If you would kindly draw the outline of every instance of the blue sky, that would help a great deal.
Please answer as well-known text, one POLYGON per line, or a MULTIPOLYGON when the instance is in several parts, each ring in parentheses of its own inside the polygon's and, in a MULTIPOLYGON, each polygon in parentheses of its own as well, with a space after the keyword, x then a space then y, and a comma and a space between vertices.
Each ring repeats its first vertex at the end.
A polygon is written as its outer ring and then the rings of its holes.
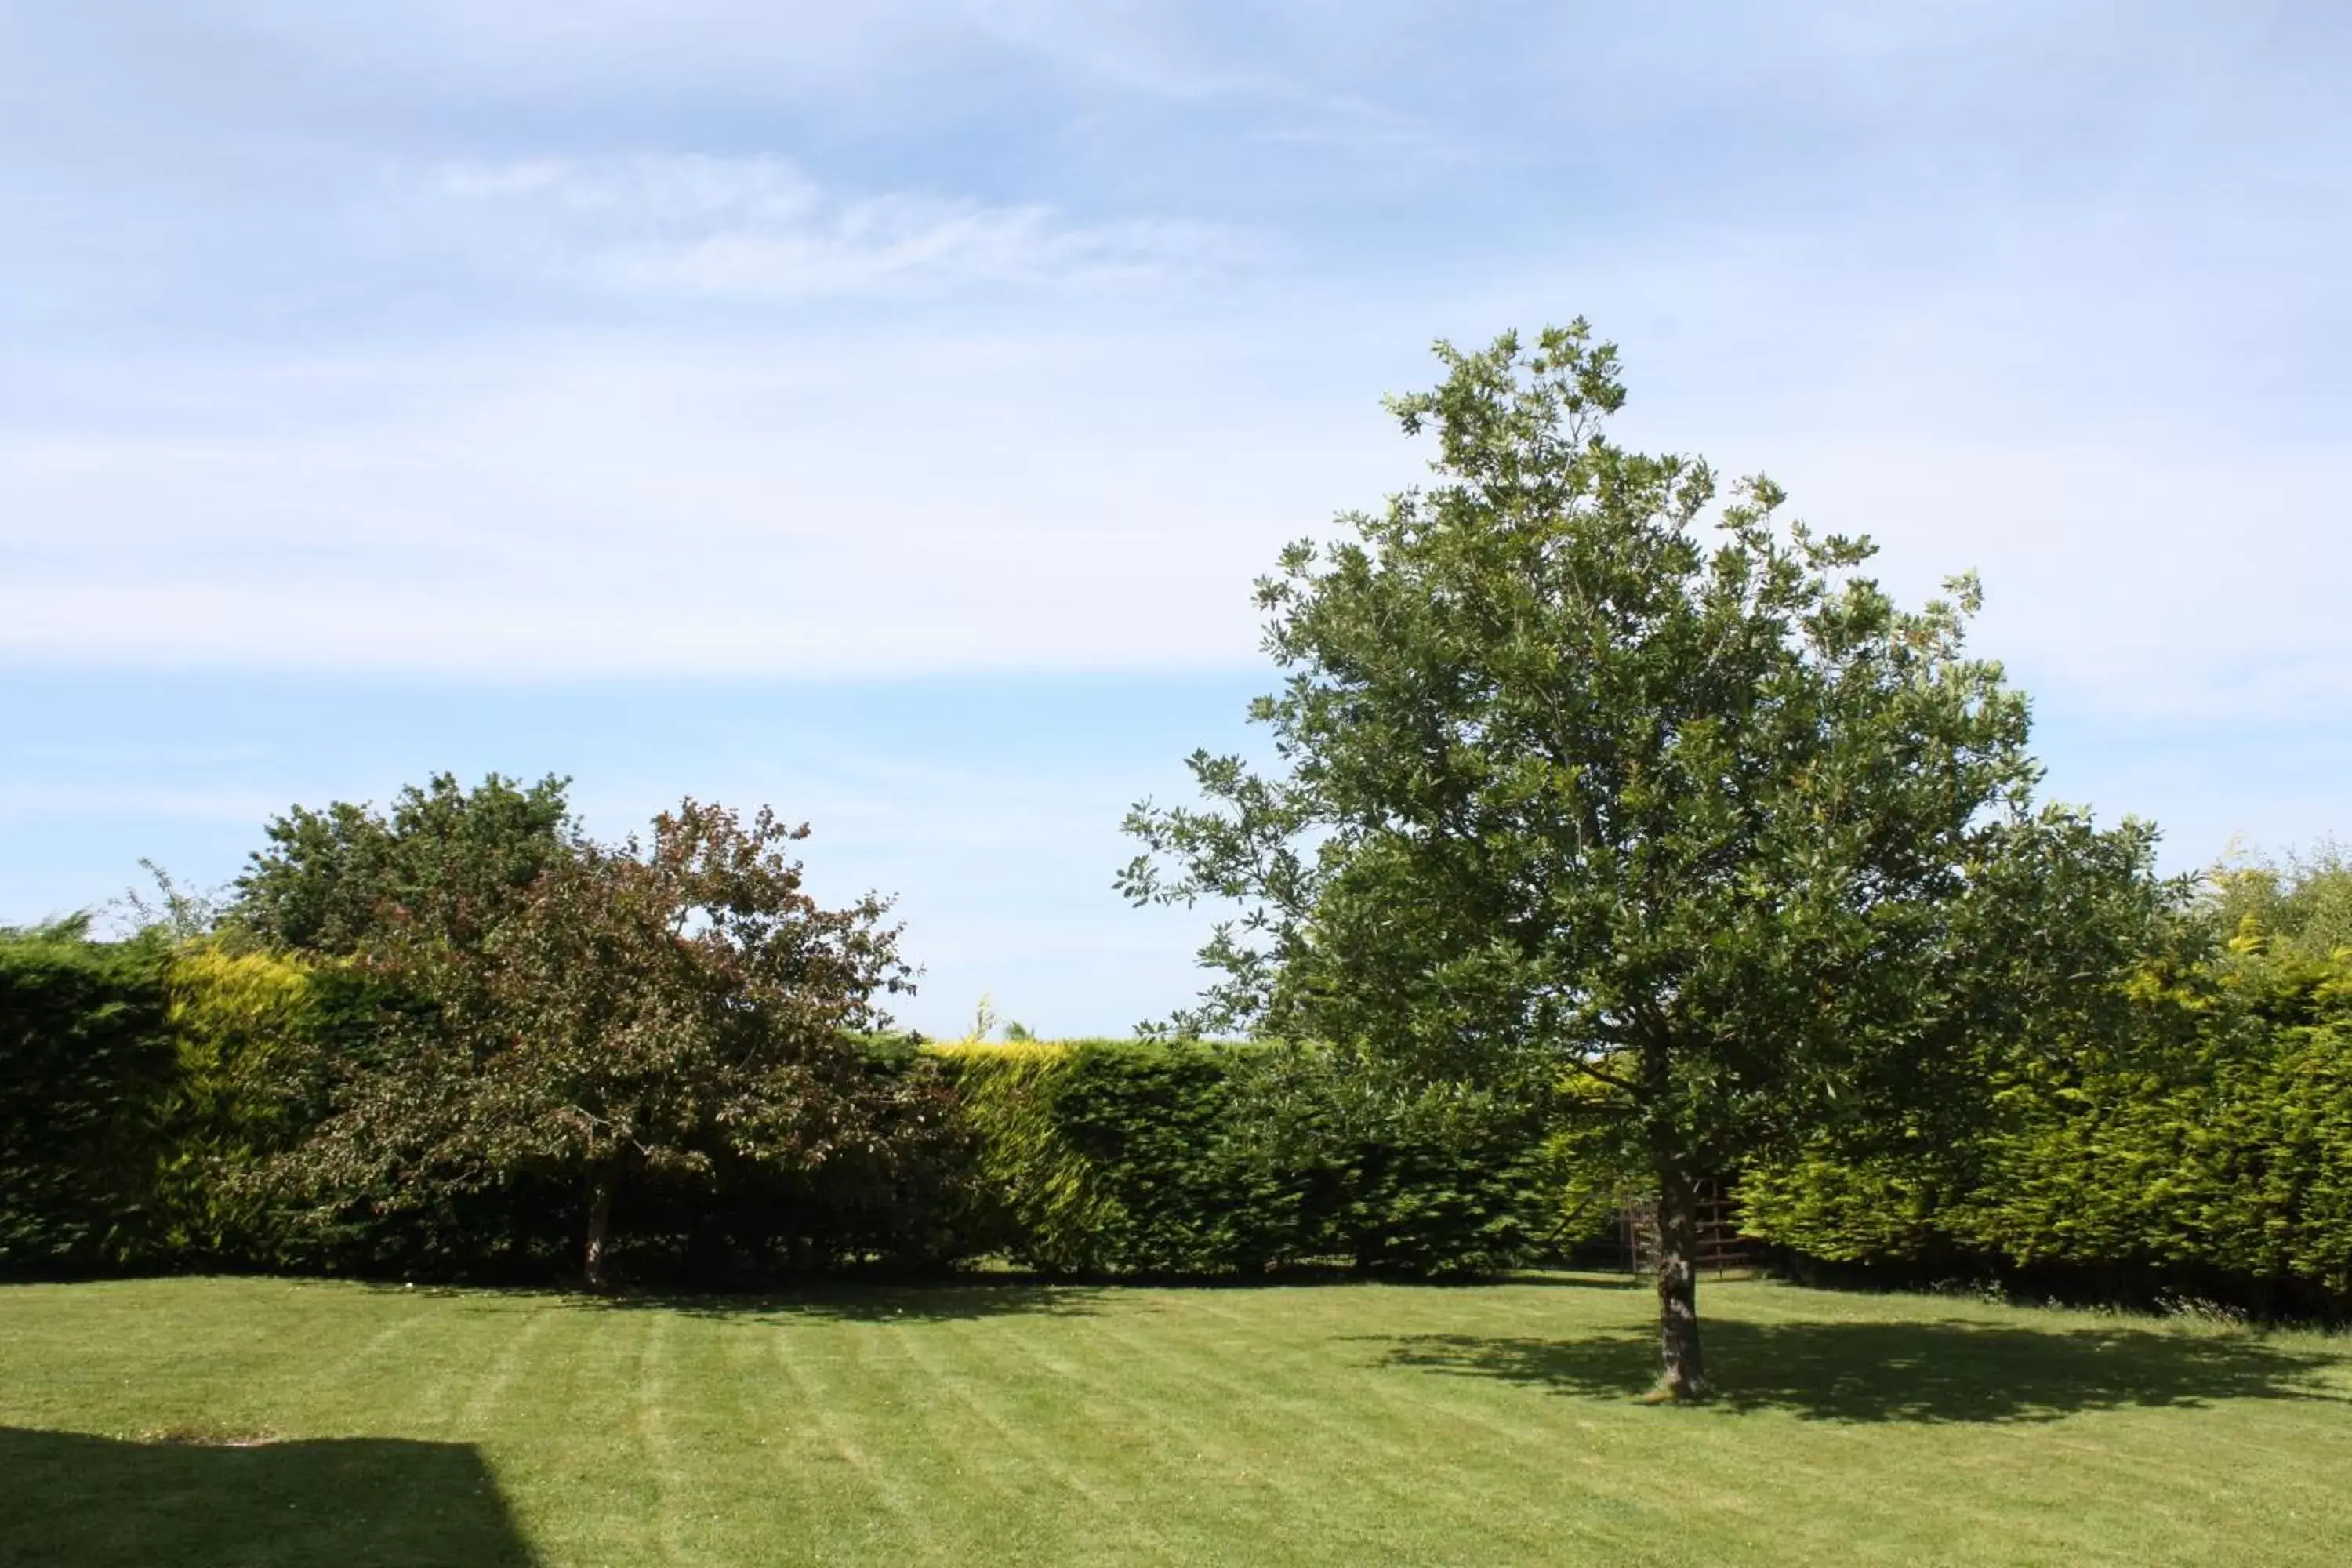
POLYGON ((225 880, 287 803, 381 797, 434 770, 569 773, 593 827, 616 835, 685 792, 810 817, 818 889, 895 891, 927 980, 908 1020, 959 1029, 981 990, 1036 1029, 1120 1031, 1189 994, 1192 921, 1129 913, 1108 889, 1128 803, 1181 792, 1184 752, 1242 742, 1241 703, 1265 685, 1246 587, 1282 542, 1412 479, 1423 458, 1380 414, 1379 395, 1426 383, 1428 342, 1587 314, 1629 362, 1628 438, 1774 474, 1811 521, 1879 538, 1884 576, 1907 595, 1972 565, 1990 595, 1979 640, 2035 693, 2053 794, 2161 823, 2175 868, 2352 827, 2352 546, 2347 543, 2352 332, 2352 14, 2317 4, 1603 5, 884 4, 807 7, 772 0, 425 0, 362 9, 290 0, 0 5, 0 921, 103 901, 151 856, 193 883, 225 880))

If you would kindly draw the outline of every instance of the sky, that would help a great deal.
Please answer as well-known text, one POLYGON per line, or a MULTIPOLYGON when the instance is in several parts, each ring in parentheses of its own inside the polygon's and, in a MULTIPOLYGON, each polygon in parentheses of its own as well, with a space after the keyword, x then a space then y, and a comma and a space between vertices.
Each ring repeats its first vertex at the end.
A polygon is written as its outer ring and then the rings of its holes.
POLYGON ((156 863, 195 888, 225 883, 287 805, 376 800, 438 771, 568 775, 590 829, 614 837, 686 794, 810 820, 810 884, 825 898, 892 893, 923 983, 900 1021, 955 1034, 981 996, 1041 1034, 1119 1033, 1188 999, 1203 913, 1130 911, 1110 888, 1129 804, 1186 796, 1185 754, 1251 745, 1243 706, 1271 684, 1249 591, 1281 546, 1419 479, 1429 453, 1400 435, 1379 400, 1431 383, 1430 344, 1587 316, 1626 361, 1625 440, 1774 477, 1812 524, 1876 538, 1882 578, 1909 598, 1970 567, 1988 593, 1975 643, 2033 694, 2050 795, 2158 822, 2170 870, 2352 831, 2352 10, 2314 3, 1601 5, 700 0, 424 0, 363 8, 296 0, 0 5, 0 924, 106 904, 156 863))

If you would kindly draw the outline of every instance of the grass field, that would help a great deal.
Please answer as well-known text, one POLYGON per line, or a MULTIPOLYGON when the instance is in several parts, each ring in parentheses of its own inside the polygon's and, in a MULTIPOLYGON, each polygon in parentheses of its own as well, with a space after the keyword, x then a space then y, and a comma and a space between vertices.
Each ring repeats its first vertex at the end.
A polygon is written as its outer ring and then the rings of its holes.
POLYGON ((1704 1288, 1710 1358, 1728 1397, 1706 1409, 1648 1408, 1647 1298, 1615 1279, 1543 1277, 1477 1289, 1355 1285, 1222 1289, 1045 1288, 1018 1284, 817 1291, 787 1300, 596 1302, 557 1295, 416 1290, 269 1279, 187 1279, 0 1289, 0 1563, 104 1564, 1186 1563, 2331 1563, 2352 1559, 2352 1342, 1914 1297, 1856 1297, 1740 1280, 1704 1288))

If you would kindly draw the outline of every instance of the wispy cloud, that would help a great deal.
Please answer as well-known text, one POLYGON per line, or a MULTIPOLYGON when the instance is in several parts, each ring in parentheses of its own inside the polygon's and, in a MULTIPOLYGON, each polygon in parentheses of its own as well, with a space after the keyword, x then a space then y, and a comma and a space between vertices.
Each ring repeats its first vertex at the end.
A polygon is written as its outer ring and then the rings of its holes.
MULTIPOLYGON (((1103 342, 962 335, 927 320, 898 333, 829 341, 810 326, 729 347, 610 333, 457 362, 446 353, 284 376, 195 368, 219 427, 17 428, 0 440, 0 660, 467 671, 871 674, 924 669, 1194 668, 1248 661, 1255 639, 1245 584, 1284 539, 1365 491, 1342 480, 1394 447, 1368 397, 1349 416, 1287 395, 1261 357, 1199 331, 1103 342)), ((172 408, 197 394, 160 371, 144 384, 172 408)))
POLYGON ((560 279, 623 290, 742 300, 897 292, 938 292, 972 285, 1086 285, 1194 274, 1235 252, 1237 237, 1208 226, 1148 219, 1082 224, 1043 204, 992 205, 973 199, 905 191, 851 196, 827 190, 783 158, 665 155, 590 160, 558 159, 445 164, 416 180, 417 194, 474 246, 496 261, 560 279))

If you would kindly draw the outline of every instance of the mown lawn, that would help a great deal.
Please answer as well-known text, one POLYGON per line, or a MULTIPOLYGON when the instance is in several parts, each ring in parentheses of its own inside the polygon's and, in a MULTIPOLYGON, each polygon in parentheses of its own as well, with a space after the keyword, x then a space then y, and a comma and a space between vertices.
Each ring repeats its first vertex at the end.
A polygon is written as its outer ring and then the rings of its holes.
POLYGON ((2352 1341, 1734 1281, 1703 1288, 1710 1354, 1729 1397, 1707 1409, 1647 1408, 1646 1297, 1613 1279, 1545 1277, 1475 1289, 1340 1285, 1222 1289, 1046 1288, 1018 1284, 823 1290, 780 1300, 591 1301, 562 1295, 414 1290, 323 1282, 221 1279, 0 1288, 0 1563, 376 1564, 1973 1563, 2339 1564, 2352 1560, 2352 1341))

